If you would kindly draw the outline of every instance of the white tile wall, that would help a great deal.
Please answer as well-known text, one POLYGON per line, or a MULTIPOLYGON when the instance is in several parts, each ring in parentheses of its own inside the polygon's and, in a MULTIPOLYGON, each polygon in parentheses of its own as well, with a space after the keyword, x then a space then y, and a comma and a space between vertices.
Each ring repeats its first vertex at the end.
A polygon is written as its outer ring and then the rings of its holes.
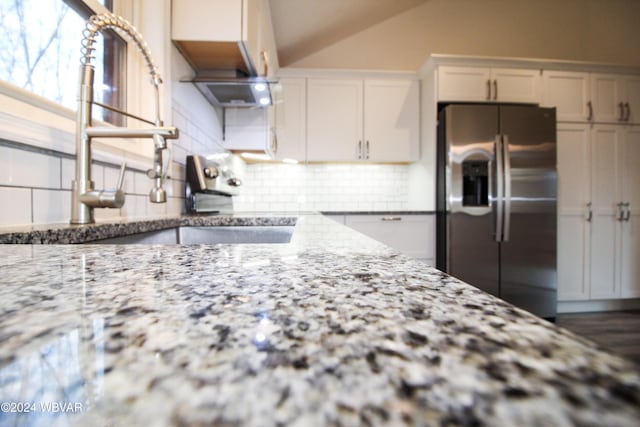
POLYGON ((404 210, 408 209, 408 180, 409 166, 401 165, 333 165, 329 164, 313 165, 262 164, 247 165, 241 195, 234 199, 234 210, 239 211, 337 211, 404 210))
POLYGON ((0 158, 3 164, 0 168, 0 185, 6 185, 26 187, 53 188, 60 189, 61 179, 61 162, 59 158, 49 156, 33 152, 2 146, 0 146, 0 158))
POLYGON ((65 223, 69 221, 71 208, 71 191, 33 189, 33 224, 65 223))
POLYGON ((31 214, 32 210, 31 201, 31 189, 4 187, 0 187, 0 205, 2 206, 0 209, 0 224, 7 225, 18 225, 31 223, 31 214))

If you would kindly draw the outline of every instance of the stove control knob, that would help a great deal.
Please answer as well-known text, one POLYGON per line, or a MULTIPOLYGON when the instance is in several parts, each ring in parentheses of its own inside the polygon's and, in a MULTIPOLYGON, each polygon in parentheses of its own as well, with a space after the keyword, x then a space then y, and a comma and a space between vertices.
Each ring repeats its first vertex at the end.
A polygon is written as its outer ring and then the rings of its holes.
POLYGON ((233 177, 228 179, 227 182, 228 185, 231 186, 237 187, 242 185, 242 181, 238 178, 233 177))
POLYGON ((219 176, 219 172, 217 168, 215 167, 205 167, 203 171, 204 172, 204 176, 209 179, 214 179, 218 177, 219 176))

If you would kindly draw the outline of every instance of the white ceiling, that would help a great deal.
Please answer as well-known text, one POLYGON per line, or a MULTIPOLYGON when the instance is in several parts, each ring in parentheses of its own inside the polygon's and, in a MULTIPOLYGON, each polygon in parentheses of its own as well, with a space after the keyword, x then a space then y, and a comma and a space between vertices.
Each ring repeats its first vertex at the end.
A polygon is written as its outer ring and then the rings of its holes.
POLYGON ((338 42, 367 28, 424 3, 429 0, 269 0, 280 66, 286 67, 313 53, 338 42))

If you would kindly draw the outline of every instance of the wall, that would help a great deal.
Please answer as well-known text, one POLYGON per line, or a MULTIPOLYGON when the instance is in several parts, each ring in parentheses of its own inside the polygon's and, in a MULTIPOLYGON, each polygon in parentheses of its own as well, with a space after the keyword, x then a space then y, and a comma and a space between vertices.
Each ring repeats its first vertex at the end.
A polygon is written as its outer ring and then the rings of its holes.
POLYGON ((305 211, 365 211, 406 210, 408 205, 408 194, 407 183, 409 166, 400 165, 315 164, 301 165, 274 164, 255 164, 247 166, 243 178, 244 184, 241 188, 241 195, 234 198, 234 210, 241 211, 300 212, 305 211))
POLYGON ((640 14, 640 2, 636 0, 430 0, 422 5, 394 17, 310 55, 287 67, 323 68, 417 70, 431 53, 493 56, 525 57, 576 60, 634 65, 640 65, 640 49, 636 46, 640 36, 638 21, 640 14))

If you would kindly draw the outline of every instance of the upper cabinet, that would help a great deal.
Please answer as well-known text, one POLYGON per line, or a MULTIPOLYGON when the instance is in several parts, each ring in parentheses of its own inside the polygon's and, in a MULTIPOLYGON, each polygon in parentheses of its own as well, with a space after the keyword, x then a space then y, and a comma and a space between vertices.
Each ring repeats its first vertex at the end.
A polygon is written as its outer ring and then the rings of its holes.
POLYGON ((197 72, 211 70, 229 70, 248 75, 271 76, 276 73, 278 66, 269 6, 267 0, 175 0, 172 3, 172 39, 182 54, 197 72))
POLYGON ((419 160, 419 81, 387 80, 364 80, 364 133, 365 159, 376 162, 403 162, 419 160))
POLYGON ((450 101, 481 102, 503 102, 540 103, 540 71, 535 69, 499 68, 456 66, 438 66, 437 99, 442 102, 450 101))
POLYGON ((307 83, 307 161, 338 162, 368 161, 375 162, 409 162, 417 160, 419 155, 419 82, 406 79, 308 78, 307 83))
POLYGON ((307 160, 312 161, 347 161, 363 160, 364 152, 364 144, 362 132, 363 114, 363 81, 358 79, 339 79, 311 78, 307 81, 307 160))
POLYGON ((289 77, 287 78, 281 78, 274 91, 275 105, 275 112, 276 138, 273 150, 274 157, 278 160, 284 160, 288 159, 300 161, 306 161, 305 145, 306 139, 306 79, 297 77, 289 77))
POLYGON ((640 124, 640 76, 632 75, 545 70, 543 74, 543 105, 557 107, 557 120, 567 122, 624 123, 640 124))

